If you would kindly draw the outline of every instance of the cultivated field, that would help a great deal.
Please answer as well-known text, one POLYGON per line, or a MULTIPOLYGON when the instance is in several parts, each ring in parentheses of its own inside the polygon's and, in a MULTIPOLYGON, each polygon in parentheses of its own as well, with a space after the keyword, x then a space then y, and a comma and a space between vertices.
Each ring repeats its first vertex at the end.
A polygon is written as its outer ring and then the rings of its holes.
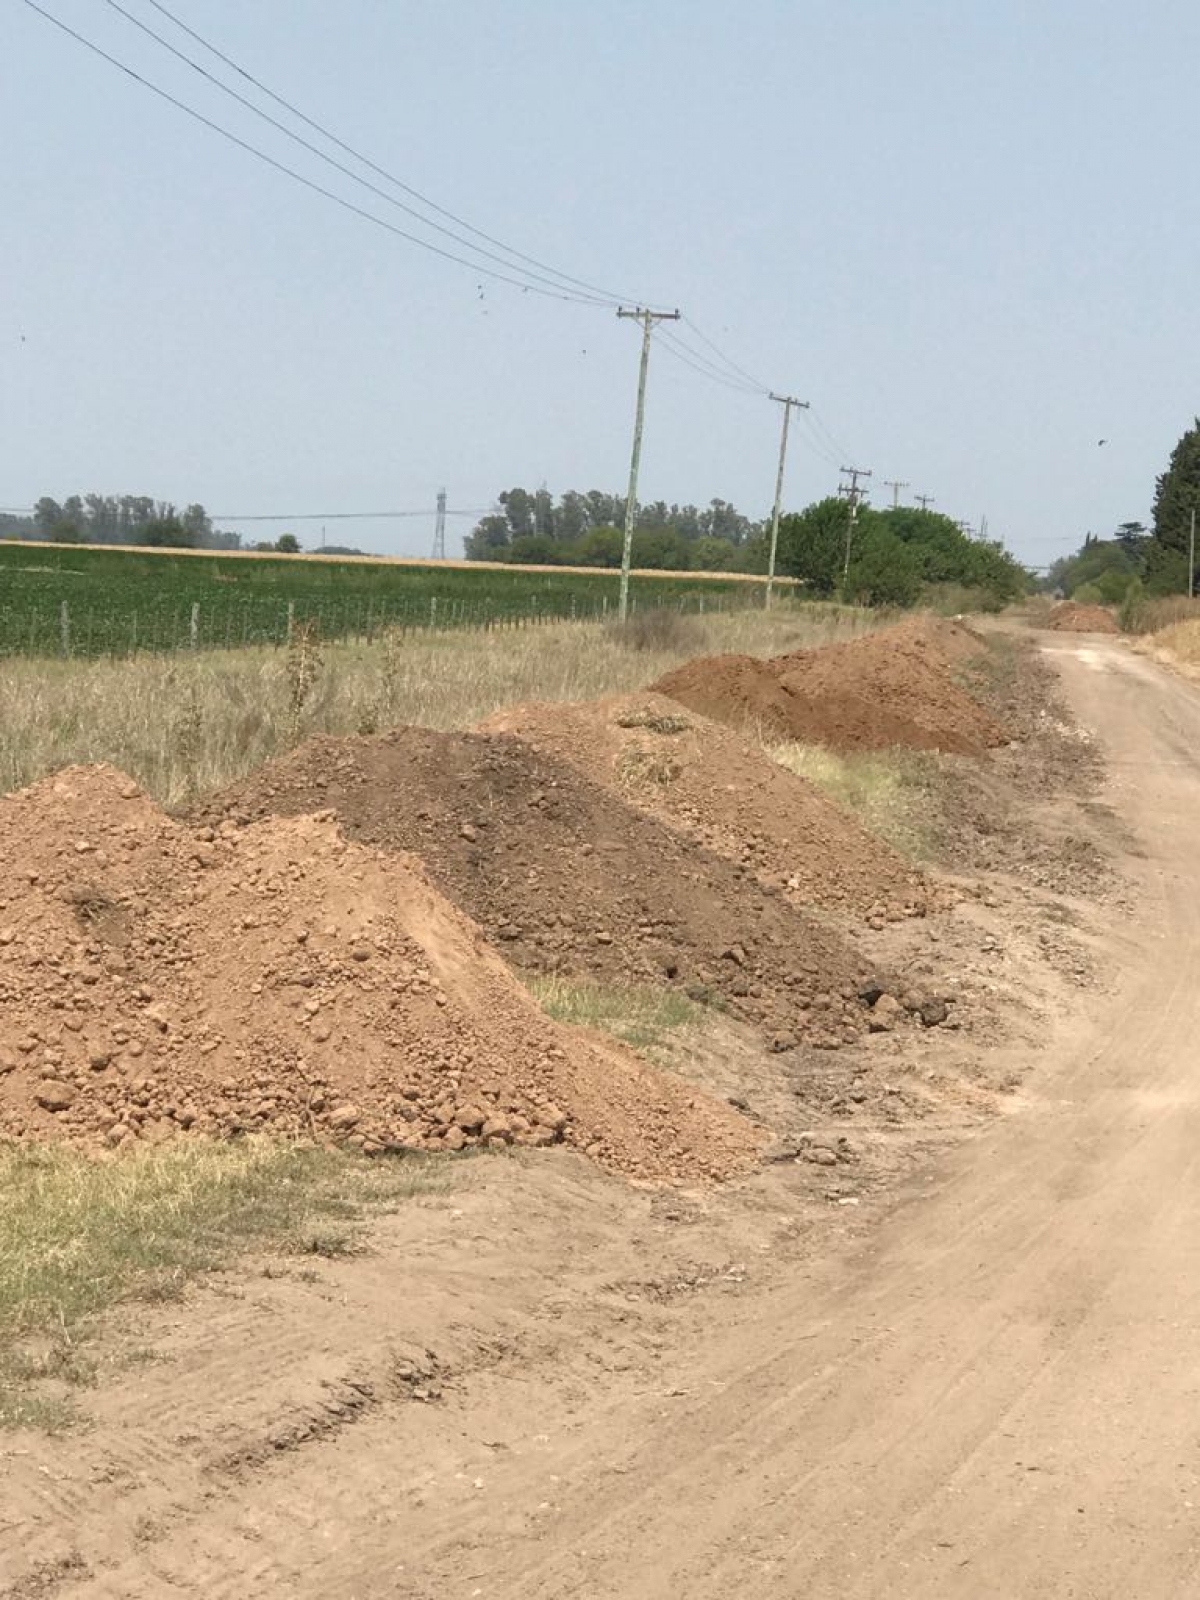
MULTIPOLYGON (((384 559, 69 546, 0 542, 0 655, 96 657, 195 648, 233 648, 285 642, 298 622, 313 621, 324 638, 370 640, 387 628, 517 627, 556 618, 601 618, 616 608, 618 575, 610 571, 384 559)), ((643 609, 667 605, 696 613, 761 604, 763 581, 739 575, 638 573, 633 581, 632 604, 643 609)))

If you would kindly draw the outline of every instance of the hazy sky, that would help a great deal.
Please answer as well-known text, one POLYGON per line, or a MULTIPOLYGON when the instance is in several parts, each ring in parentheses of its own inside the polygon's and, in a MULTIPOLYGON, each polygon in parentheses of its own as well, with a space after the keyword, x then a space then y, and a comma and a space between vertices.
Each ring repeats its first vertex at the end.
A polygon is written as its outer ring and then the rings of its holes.
MULTIPOLYGON (((405 181, 503 241, 580 278, 684 312, 740 365, 769 384, 809 399, 838 446, 819 450, 797 429, 786 500, 796 508, 835 486, 839 456, 935 496, 939 508, 989 527, 1035 563, 1149 510, 1155 476, 1196 411, 1200 7, 1191 0, 1028 0, 639 0, 408 0, 168 0, 174 13, 278 92, 405 181)), ((397 509, 428 505, 444 483, 453 507, 485 506, 506 485, 622 489, 627 471, 639 334, 610 311, 525 295, 400 241, 273 172, 84 51, 18 0, 0 0, 3 293, 0 297, 0 506, 28 506, 40 493, 143 492, 228 513, 397 509)), ((773 491, 779 407, 707 381, 656 348, 651 370, 641 498, 704 502, 718 495, 762 516, 773 491)), ((250 117, 99 0, 38 2, 209 116, 404 228, 416 225, 250 117)), ((432 518, 330 527, 328 537, 388 550, 427 551, 432 518)), ((214 67, 148 0, 121 3, 214 67)))

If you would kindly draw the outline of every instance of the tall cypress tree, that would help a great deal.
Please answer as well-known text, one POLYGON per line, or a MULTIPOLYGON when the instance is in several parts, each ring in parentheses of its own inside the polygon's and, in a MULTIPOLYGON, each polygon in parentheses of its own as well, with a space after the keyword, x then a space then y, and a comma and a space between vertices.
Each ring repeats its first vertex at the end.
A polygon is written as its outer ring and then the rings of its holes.
POLYGON ((1158 477, 1153 512, 1153 535, 1146 552, 1146 571, 1147 587, 1160 593, 1185 590, 1188 585, 1188 557, 1191 514, 1194 509, 1200 520, 1200 417, 1181 438, 1172 452, 1167 470, 1158 477))

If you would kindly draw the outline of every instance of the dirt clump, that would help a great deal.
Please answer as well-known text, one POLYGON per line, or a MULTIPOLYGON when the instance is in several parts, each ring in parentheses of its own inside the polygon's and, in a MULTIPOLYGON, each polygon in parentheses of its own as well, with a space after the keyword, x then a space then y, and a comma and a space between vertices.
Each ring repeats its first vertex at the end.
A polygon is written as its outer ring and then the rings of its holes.
POLYGON ((764 660, 738 656, 706 657, 684 664, 649 687, 705 716, 739 727, 756 729, 764 739, 819 744, 841 751, 872 750, 896 746, 974 755, 1009 741, 1011 733, 956 680, 955 669, 987 646, 961 624, 920 616, 843 643, 764 660))
POLYGON ((190 829, 170 819, 127 778, 109 767, 74 768, 0 800, 6 851, 0 869, 0 1136, 100 1139, 112 1147, 190 1132, 227 1136, 263 1130, 346 1144, 368 1153, 569 1142, 614 1170, 645 1179, 726 1177, 752 1164, 759 1135, 734 1112, 619 1046, 549 1021, 468 919, 438 892, 416 860, 347 841, 328 813, 238 827, 190 829))
POLYGON ((1119 634, 1120 628, 1112 609, 1101 605, 1065 600, 1054 606, 1046 619, 1045 626, 1053 631, 1119 634))
POLYGON ((473 918, 513 965, 535 972, 585 976, 616 987, 638 984, 675 985, 697 1000, 717 1002, 780 1039, 834 1046, 857 1037, 864 1019, 859 991, 872 974, 844 938, 758 882, 750 872, 632 806, 572 766, 514 736, 401 728, 379 737, 314 739, 215 799, 204 815, 242 821, 333 806, 348 838, 419 855, 440 889, 473 918))
POLYGON ((686 709, 666 697, 648 691, 588 702, 523 704, 499 711, 481 725, 481 731, 511 733, 569 764, 634 805, 754 873, 757 878, 802 905, 814 905, 876 920, 923 913, 942 902, 937 889, 895 850, 865 830, 812 783, 778 766, 762 749, 731 728, 686 709))

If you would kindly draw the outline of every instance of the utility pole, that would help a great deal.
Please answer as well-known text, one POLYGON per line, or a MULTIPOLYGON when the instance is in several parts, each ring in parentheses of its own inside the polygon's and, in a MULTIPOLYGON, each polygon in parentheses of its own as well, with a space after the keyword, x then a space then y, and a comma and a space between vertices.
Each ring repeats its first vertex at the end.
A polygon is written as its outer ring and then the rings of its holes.
POLYGON ((959 519, 956 524, 959 530, 966 538, 974 538, 974 531, 969 521, 965 519, 959 519))
POLYGON ((618 308, 617 318, 639 320, 643 326, 643 335, 634 432, 625 518, 618 616, 621 623, 627 619, 630 570, 633 532, 636 519, 636 501, 643 429, 645 395, 652 331, 655 322, 666 320, 680 320, 680 311, 656 312, 642 308, 628 309, 618 308))
POLYGON ((1195 588, 1195 552, 1196 530, 1196 510, 1194 506, 1191 511, 1190 522, 1189 555, 1189 582, 1188 591, 1189 599, 1194 598, 1195 588))
POLYGON ((839 486, 839 496, 848 499, 850 508, 847 530, 843 576, 843 587, 847 581, 852 549, 854 531, 856 526, 859 502, 867 492, 859 488, 859 479, 872 476, 870 469, 847 468, 843 467, 839 470, 851 480, 849 484, 839 486))
POLYGON ((884 480, 884 486, 893 490, 893 509, 899 509, 900 501, 900 491, 910 486, 909 481, 897 480, 884 480))
POLYGON ((927 510, 930 505, 936 503, 934 496, 924 495, 917 495, 913 498, 922 510, 927 510))
POLYGON ((445 543, 447 491, 443 488, 437 494, 435 529, 433 549, 433 560, 444 560, 446 556, 445 543))
POLYGON ((776 566, 777 545, 790 417, 793 408, 808 409, 810 403, 801 401, 791 396, 778 395, 772 392, 769 399, 783 405, 784 409, 769 551, 769 558, 765 602, 767 608, 771 607, 776 566))

